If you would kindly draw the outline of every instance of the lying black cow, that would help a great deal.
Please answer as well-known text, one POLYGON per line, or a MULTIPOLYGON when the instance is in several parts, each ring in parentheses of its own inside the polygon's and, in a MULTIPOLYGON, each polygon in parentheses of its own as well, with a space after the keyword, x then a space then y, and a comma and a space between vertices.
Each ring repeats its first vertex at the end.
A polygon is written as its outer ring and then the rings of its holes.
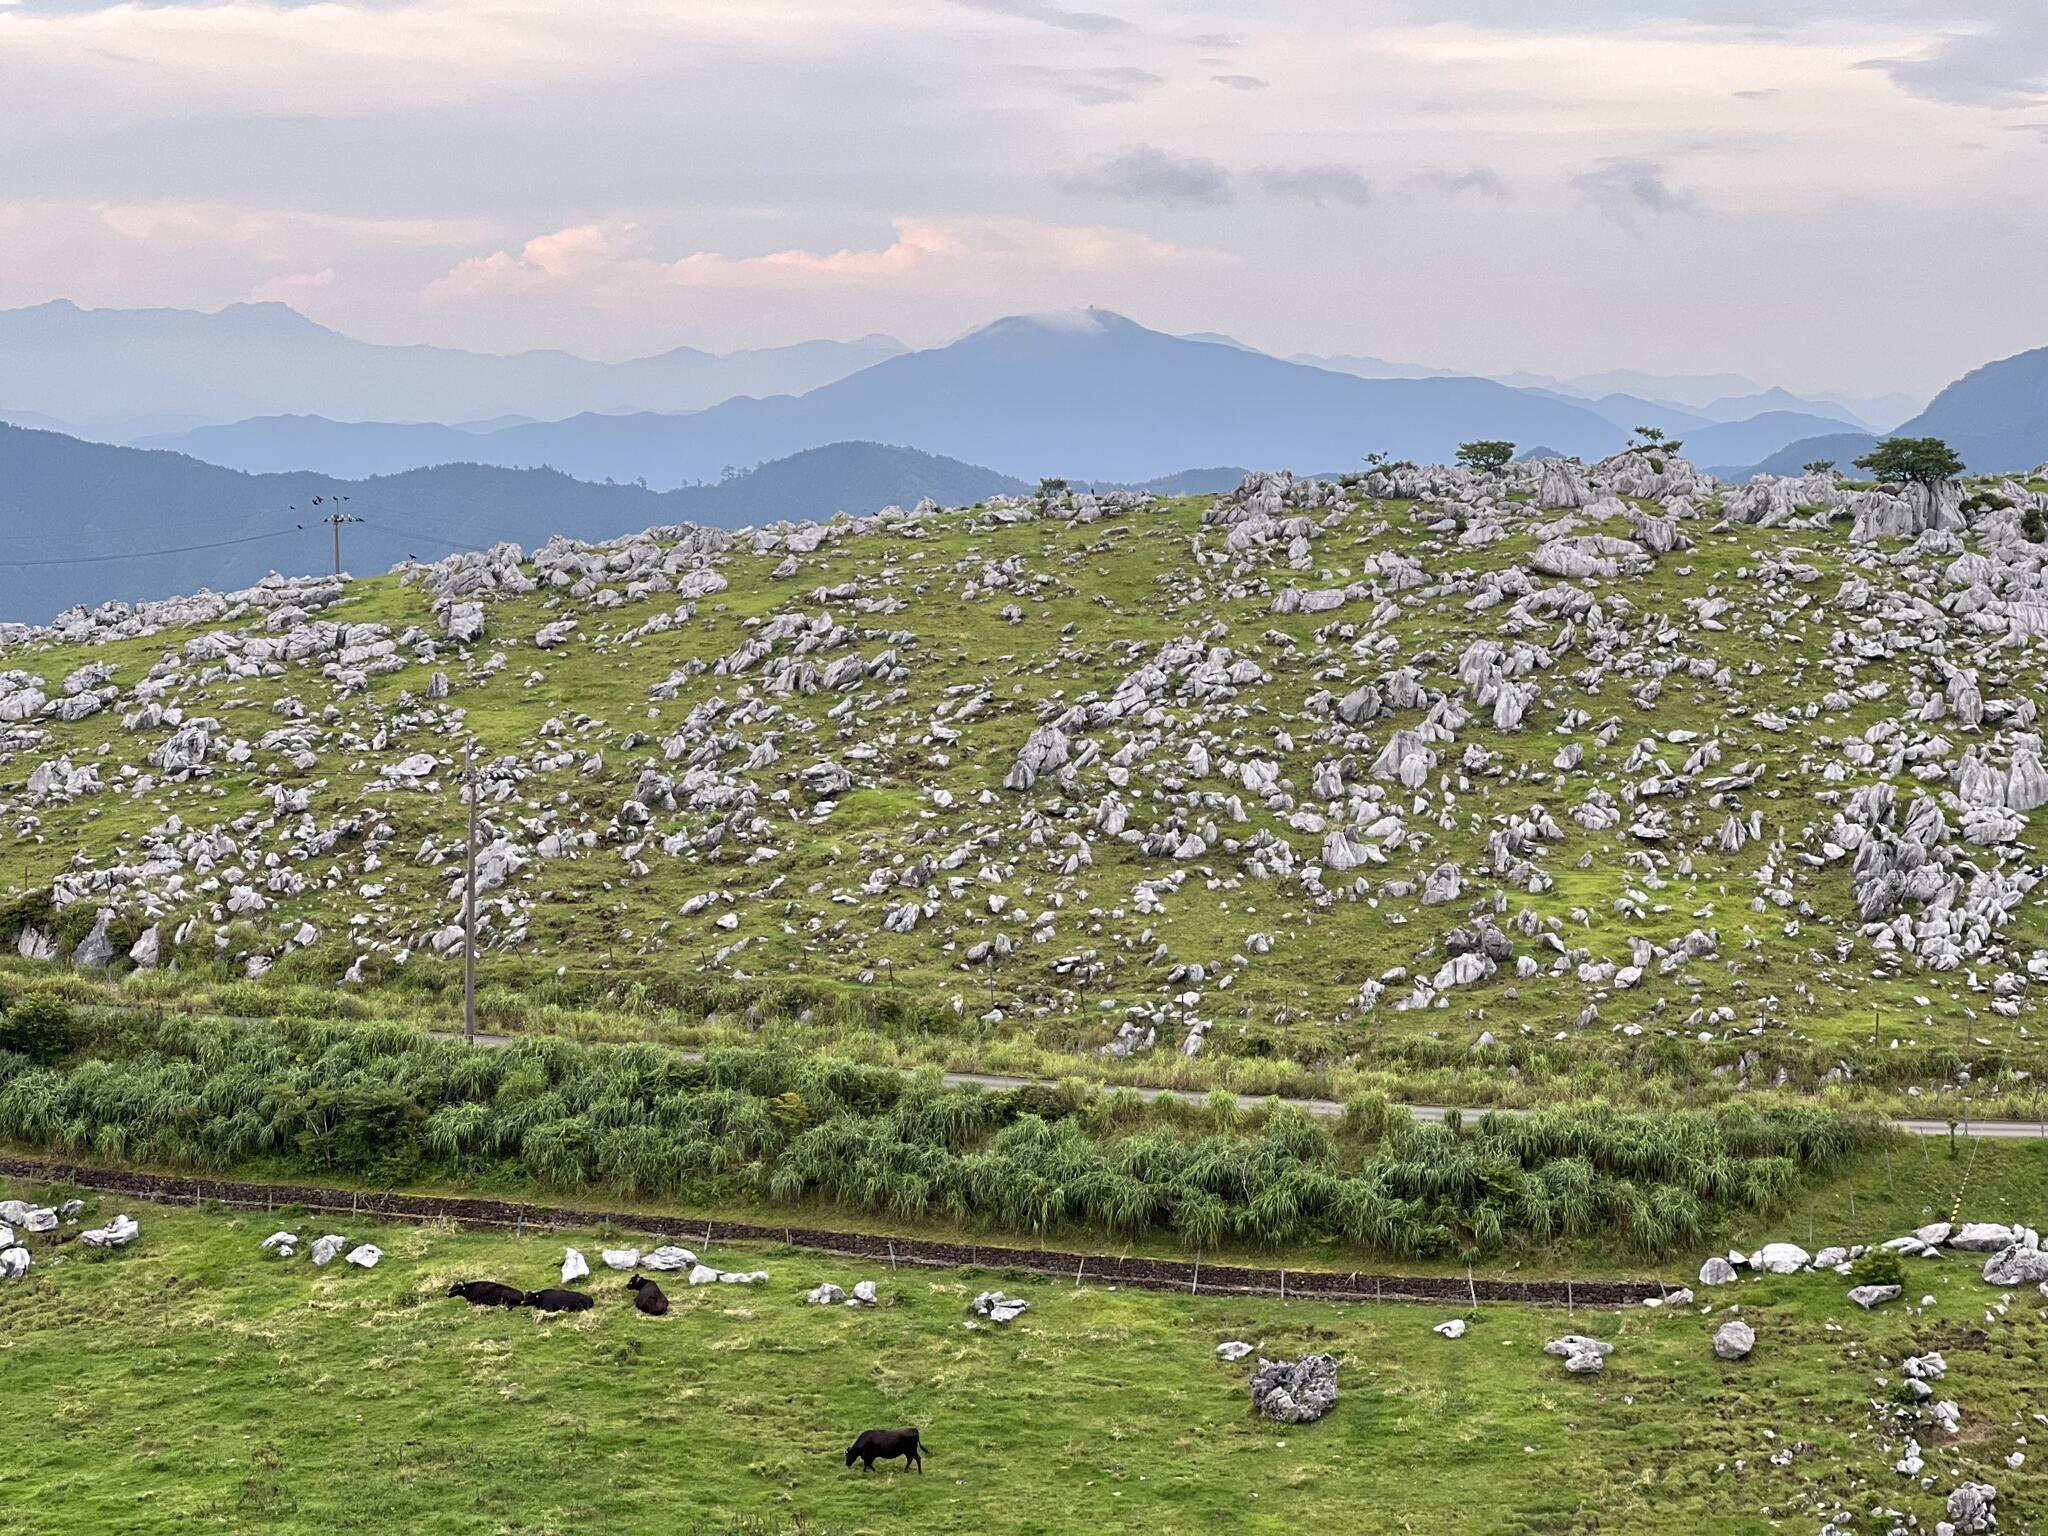
POLYGON ((579 1312, 591 1309, 595 1300, 586 1293, 563 1288, 546 1288, 526 1294, 525 1303, 547 1313, 579 1312))
POLYGON ((460 1297, 473 1306, 521 1307, 528 1304, 527 1293, 519 1288, 492 1281, 462 1281, 451 1285, 446 1293, 448 1297, 460 1297))
POLYGON ((635 1293, 634 1304, 637 1310, 648 1316, 659 1317, 667 1315, 670 1308, 669 1300, 655 1281, 636 1273, 627 1283, 627 1288, 635 1293))
POLYGON ((904 1457, 906 1472, 914 1463, 921 1476, 922 1467, 919 1431, 914 1428, 895 1430, 868 1430, 861 1433, 846 1453, 845 1464, 850 1467, 857 1459, 862 1462, 864 1471, 871 1471, 877 1459, 885 1460, 904 1457))

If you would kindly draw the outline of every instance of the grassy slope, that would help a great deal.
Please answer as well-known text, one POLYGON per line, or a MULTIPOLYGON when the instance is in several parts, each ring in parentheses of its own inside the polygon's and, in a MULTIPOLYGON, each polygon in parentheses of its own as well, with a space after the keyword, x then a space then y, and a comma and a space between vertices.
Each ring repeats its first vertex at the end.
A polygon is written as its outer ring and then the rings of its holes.
MULTIPOLYGON (((872 867, 947 849, 1016 811, 999 782, 1045 701, 1106 689, 1166 639, 1221 621, 1274 680, 1245 692, 1244 756, 1277 753, 1273 737, 1311 691, 1375 675, 1315 631, 1365 614, 1272 616, 1264 599, 1222 600, 1204 580, 1182 581, 1203 503, 1187 499, 1105 523, 971 528, 964 518, 934 539, 853 539, 806 556, 796 579, 770 579, 777 555, 729 557, 730 586, 669 635, 616 639, 666 605, 659 599, 601 611, 549 592, 491 606, 488 644, 511 661, 492 677, 445 656, 465 722, 495 754, 561 749, 562 765, 531 776, 508 811, 601 831, 653 747, 622 749, 627 730, 662 734, 705 697, 736 697, 746 681, 702 675, 672 703, 649 706, 646 690, 689 660, 713 663, 746 637, 745 621, 782 611, 829 611, 875 632, 855 648, 872 657, 886 628, 916 632, 900 700, 861 689, 862 737, 880 746, 828 820, 813 824, 806 792, 764 802, 778 856, 763 862, 648 857, 649 873, 633 875, 610 842, 567 860, 533 861, 514 883, 533 910, 529 944, 485 961, 485 1019, 528 1020, 536 997, 638 999, 647 988, 804 989, 847 997, 835 1023, 914 1009, 941 1038, 918 1055, 994 1065, 1089 1060, 1126 1004, 1174 996, 1169 966, 1195 960, 1235 975, 1231 989, 1205 986, 1199 1012, 1214 1021, 1208 1062, 1181 1068, 1166 1052, 1132 1071, 1227 1082, 1275 1057, 1334 1071, 1421 1036, 1567 1037, 1589 999, 1603 1014, 1574 1046, 1596 1061, 1628 1046, 1611 1032, 1630 1021, 1704 1061, 1756 1046, 1879 1068, 1896 1049, 2040 1063, 2023 1023, 1989 1013, 1980 974, 1873 971, 1866 947, 1840 965, 1825 950, 1853 918, 1846 868, 1782 867, 1815 917, 1751 910, 1761 844, 1729 857, 1704 847, 1721 811, 1675 802, 1697 872, 1651 879, 1621 863, 1629 838, 1582 830, 1564 814, 1592 780, 1554 781, 1551 707, 1513 734, 1476 722, 1459 735, 1500 755, 1506 772, 1408 824, 1431 839, 1372 872, 1377 883, 1455 859, 1474 869, 1495 816, 1547 804, 1568 835, 1543 856, 1557 889, 1510 902, 1565 921, 1568 941, 1622 959, 1630 935, 1665 941, 1698 924, 1720 929, 1723 955, 1615 994, 1567 976, 1457 990, 1440 1009, 1344 1016, 1361 980, 1397 966, 1426 975, 1466 904, 1424 909, 1413 896, 1307 911, 1294 885, 1235 884, 1234 859, 1218 851, 1149 919, 1130 910, 1131 887, 1180 867, 1098 839, 1095 867, 1064 877, 1021 847, 910 935, 882 931, 882 909, 907 893, 842 901, 872 867), (940 766, 925 732, 948 688, 984 684, 992 700, 940 766), (844 581, 904 599, 907 613, 870 621, 808 593, 844 581), (1001 930, 1020 945, 1001 965, 972 975, 958 961, 965 944, 1001 930), (1674 1026, 1693 1006, 1727 1001, 1739 1016, 1704 1045, 1674 1026), (583 638, 556 652, 525 643, 541 624, 573 611, 584 617, 583 638), (1022 558, 1024 587, 963 593, 985 562, 1022 558), (1099 952, 1112 975, 1077 989, 1053 967, 1084 948, 1099 952), (709 886, 733 893, 733 904, 680 920, 678 906, 709 886), (1011 898, 1002 921, 983 910, 982 886, 1011 898), (1275 935, 1270 956, 1244 950, 1252 930, 1275 935), (927 792, 942 782, 956 803, 942 811, 927 792), (974 1022, 993 1003, 1007 1014, 999 1025, 974 1022)), ((275 979, 327 984, 367 941, 415 941, 452 918, 448 871, 410 858, 426 839, 447 847, 460 828, 447 777, 430 793, 377 785, 376 762, 449 745, 449 723, 415 703, 430 668, 416 663, 340 703, 357 745, 331 740, 308 774, 267 753, 196 782, 45 807, 0 842, 0 883, 15 894, 40 887, 80 849, 104 864, 170 813, 197 827, 268 809, 258 784, 311 785, 323 824, 358 806, 384 811, 398 830, 376 899, 359 899, 346 851, 339 882, 228 925, 229 953, 266 952, 309 919, 321 942, 281 960, 275 979), (380 728, 389 742, 381 759, 359 744, 380 728)), ((1624 726, 1606 749, 1581 732, 1590 768, 1612 771, 1651 730, 1721 731, 1725 766, 1753 757, 1767 766, 1755 796, 1772 832, 1825 823, 1841 786, 1823 781, 1808 731, 1767 732, 1744 712, 1817 703, 1835 681, 1815 666, 1831 620, 1766 606, 1750 573, 1765 554, 1811 562, 1829 592, 1844 569, 1836 533, 1748 529, 1713 534, 1696 522, 1697 549, 1661 559, 1655 578, 1603 594, 1675 620, 1710 587, 1739 604, 1712 647, 1734 669, 1741 706, 1676 673, 1653 709, 1637 709, 1612 678, 1596 696, 1553 669, 1545 693, 1624 726)), ((1379 550, 1416 554, 1435 576, 1518 565, 1533 536, 1458 550, 1394 502, 1320 540, 1303 583, 1342 582, 1379 550)), ((1459 691, 1451 663, 1492 621, 1428 592, 1405 594, 1389 630, 1432 687, 1459 691)), ((268 707, 287 692, 317 708, 328 686, 304 668, 278 680, 189 682, 175 700, 252 741, 279 722, 268 707)), ((782 699, 783 762, 757 775, 765 794, 851 742, 825 712, 849 695, 782 699)), ((58 678, 85 660, 113 662, 125 687, 183 635, 169 634, 90 650, 13 648, 0 661, 58 678)), ((373 956, 380 1011, 446 1010, 458 967, 416 954, 405 968, 373 956)), ((52 730, 76 763, 99 757, 106 780, 150 747, 109 713, 52 730)), ((430 621, 422 594, 389 578, 360 583, 330 617, 403 626, 430 621)), ((1915 676, 1903 662, 1859 669, 1890 692, 1813 724, 1837 740, 1895 714, 1915 676)), ((1220 777, 1195 784, 1171 749, 1133 768, 1133 825, 1151 824, 1155 789, 1235 790, 1220 777)), ((1978 1101, 2028 1113, 2025 1081, 1979 1071, 1978 1101)), ((2011 941, 2019 954, 2048 939, 2040 895, 2021 908, 2011 941)), ((188 986, 217 977, 208 925, 179 961, 188 986)), ((1316 846, 1246 795, 1249 822, 1226 832, 1281 831, 1307 856, 1316 846)), ((1931 1094, 1955 1087, 1947 1068, 1914 1066, 1907 1076, 1931 1094)), ((1313 750, 1304 745, 1284 766, 1304 791, 1313 750)), ((34 763, 0 764, 0 790, 20 787, 34 763)), ((287 817, 264 841, 288 842, 287 817)))
POLYGON ((879 1274, 887 1305, 873 1313, 800 1307, 801 1291, 822 1279, 861 1279, 841 1262, 782 1252, 707 1255, 774 1274, 761 1290, 675 1288, 670 1319, 640 1319, 601 1270, 598 1310, 574 1320, 473 1311, 441 1297, 450 1279, 482 1275, 543 1284, 567 1239, 594 1253, 602 1236, 349 1228, 388 1252, 373 1273, 257 1259, 269 1217, 144 1208, 138 1247, 104 1259, 67 1249, 7 1291, 0 1441, 11 1448, 0 1532, 106 1533, 196 1524, 267 1531, 374 1530, 514 1536, 585 1529, 1042 1532, 1231 1530, 1289 1532, 1339 1518, 1346 1530, 1533 1533, 1811 1530, 1834 1502, 1914 1510, 1928 1527, 1954 1478, 1985 1475, 2002 1489, 2003 1530, 2028 1531, 2045 1495, 2039 1459, 2017 1474, 2003 1467, 2048 1356, 2048 1328, 2029 1306, 1986 1319, 1991 1294, 1959 1263, 1918 1269, 1912 1287, 1938 1297, 1928 1314, 1857 1312, 1832 1276, 1753 1280, 1715 1300, 1737 1301, 1761 1338, 1751 1362, 1724 1365, 1707 1348, 1714 1321, 1695 1313, 1578 1314, 1575 1325, 1619 1345, 1604 1377, 1570 1378, 1538 1348, 1568 1324, 1559 1312, 1484 1306, 1461 1342, 1434 1337, 1435 1308, 1307 1305, 1124 1292, 945 1273, 879 1274), (1961 1439, 1927 1433, 1931 1494, 1888 1471, 1869 1405, 1905 1353, 1939 1347, 1952 1368, 1941 1392, 1963 1404, 1961 1439), (1342 1359, 1343 1401, 1321 1425, 1285 1428, 1258 1423, 1243 1392, 1247 1368, 1217 1363, 1213 1345, 1239 1336, 1274 1356, 1326 1349, 1342 1359), (839 1453, 860 1427, 917 1423, 932 1446, 925 1478, 846 1472, 839 1453), (967 1299, 990 1284, 1030 1298, 1033 1310, 1005 1331, 965 1328, 967 1299))

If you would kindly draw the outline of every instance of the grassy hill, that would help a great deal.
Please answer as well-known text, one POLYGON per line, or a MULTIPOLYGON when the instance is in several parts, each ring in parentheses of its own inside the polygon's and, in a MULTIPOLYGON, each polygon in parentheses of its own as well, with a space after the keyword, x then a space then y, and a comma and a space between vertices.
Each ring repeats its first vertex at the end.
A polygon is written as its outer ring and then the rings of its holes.
POLYGON ((459 973, 462 755, 473 741, 486 770, 482 988, 486 1025, 531 1025, 552 1005, 624 1034, 667 1007, 697 1030, 763 1026, 946 1062, 1258 1085, 1383 1066, 1499 1103, 1566 1096, 1617 1070, 1644 1092, 1702 1098, 1760 1086, 2030 1101, 2042 1054, 2028 1022, 2043 932, 2033 702, 2043 552, 2018 538, 2018 506, 1907 540, 1874 532, 1905 505, 1828 482, 1795 482, 1775 513, 1759 491, 1708 492, 1624 458, 1584 482, 1560 465, 1517 467, 1497 482, 1411 472, 1350 488, 1272 480, 1225 499, 1092 498, 734 534, 677 528, 606 546, 551 545, 530 560, 465 555, 410 574, 152 610, 62 637, 35 632, 0 651, 3 939, 66 965, 151 963, 150 996, 192 995, 248 978, 445 1017, 459 973))

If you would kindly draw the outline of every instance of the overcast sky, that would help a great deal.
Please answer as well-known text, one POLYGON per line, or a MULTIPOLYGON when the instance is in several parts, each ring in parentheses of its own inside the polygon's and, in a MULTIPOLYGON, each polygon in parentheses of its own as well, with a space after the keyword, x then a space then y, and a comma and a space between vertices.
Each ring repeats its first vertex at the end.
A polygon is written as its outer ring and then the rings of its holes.
POLYGON ((181 305, 278 298, 349 334, 505 351, 544 345, 615 358, 687 343, 718 349, 883 331, 927 345, 1006 312, 1101 304, 1163 329, 1225 331, 1271 351, 1353 352, 1476 370, 1738 372, 1797 388, 1930 389, 1978 362, 2048 342, 2048 8, 2038 0, 1083 0, 395 0, 305 4, 0 0, 0 304, 181 305))

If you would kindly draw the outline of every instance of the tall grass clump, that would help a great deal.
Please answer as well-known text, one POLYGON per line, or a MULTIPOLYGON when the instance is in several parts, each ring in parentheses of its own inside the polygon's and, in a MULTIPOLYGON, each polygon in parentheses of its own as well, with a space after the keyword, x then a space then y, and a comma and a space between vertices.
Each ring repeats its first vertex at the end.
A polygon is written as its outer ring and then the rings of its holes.
POLYGON ((1170 1235, 1192 1250, 1331 1240, 1392 1257, 1496 1251, 1521 1243, 1610 1238, 1647 1257, 1699 1244, 1720 1212, 1779 1209, 1805 1179, 1872 1143, 1879 1125, 1821 1109, 1736 1106, 1647 1116, 1592 1106, 1427 1126, 1377 1096, 1353 1099, 1339 1120, 1323 1120, 1276 1102, 1248 1109, 1228 1095, 1147 1105, 1126 1092, 1092 1096, 1075 1083, 986 1093, 848 1060, 721 1046, 697 1060, 653 1044, 588 1044, 545 1036, 480 1050, 406 1026, 307 1016, 235 1021, 175 1014, 123 1024, 42 1056, 0 1051, 0 1143, 156 1167, 260 1171, 386 1183, 492 1181, 554 1192, 811 1204, 889 1220, 935 1219, 1022 1234, 1170 1235))

